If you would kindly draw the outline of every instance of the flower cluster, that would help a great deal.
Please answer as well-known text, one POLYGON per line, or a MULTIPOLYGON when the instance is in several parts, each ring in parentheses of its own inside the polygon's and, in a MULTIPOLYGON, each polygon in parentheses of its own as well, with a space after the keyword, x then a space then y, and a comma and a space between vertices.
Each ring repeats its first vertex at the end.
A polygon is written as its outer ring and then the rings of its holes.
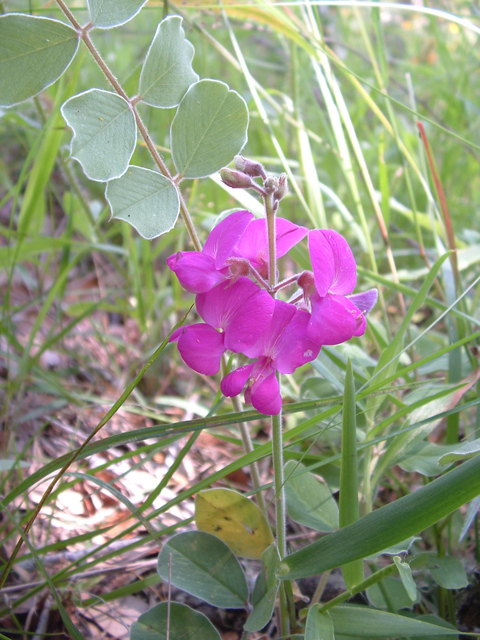
POLYGON ((182 358, 190 368, 202 374, 213 375, 219 371, 222 357, 226 351, 241 354, 254 361, 226 374, 221 383, 222 394, 229 397, 237 396, 246 385, 245 400, 266 415, 275 415, 281 411, 281 398, 277 373, 293 373, 298 367, 317 358, 322 345, 334 345, 362 335, 366 328, 365 316, 376 303, 377 293, 375 289, 351 296, 356 284, 356 264, 350 247, 341 235, 331 230, 309 230, 282 218, 275 218, 276 256, 282 257, 307 235, 313 272, 306 271, 272 289, 268 283, 268 249, 266 219, 256 219, 249 211, 239 211, 229 215, 212 230, 201 252, 179 252, 169 257, 167 263, 186 290, 196 294, 196 310, 204 322, 181 327, 172 334, 170 341, 176 341, 182 358), (287 303, 272 296, 283 286, 296 282, 301 291, 287 303))

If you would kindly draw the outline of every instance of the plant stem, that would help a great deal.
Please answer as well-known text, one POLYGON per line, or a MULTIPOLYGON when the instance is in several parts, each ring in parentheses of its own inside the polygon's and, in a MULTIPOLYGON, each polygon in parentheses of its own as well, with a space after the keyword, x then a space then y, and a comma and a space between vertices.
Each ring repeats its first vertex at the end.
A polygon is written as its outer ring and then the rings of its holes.
MULTIPOLYGON (((266 517, 266 503, 261 489, 262 485, 258 466, 256 462, 252 462, 250 465, 250 472, 253 486, 256 491, 256 498, 258 505, 265 515, 266 517)), ((244 451, 248 454, 254 451, 253 445, 248 427, 248 425, 244 423, 239 423, 238 425, 242 441, 244 451)), ((243 408, 240 400, 238 396, 232 397, 232 403, 235 411, 240 412, 243 408)))

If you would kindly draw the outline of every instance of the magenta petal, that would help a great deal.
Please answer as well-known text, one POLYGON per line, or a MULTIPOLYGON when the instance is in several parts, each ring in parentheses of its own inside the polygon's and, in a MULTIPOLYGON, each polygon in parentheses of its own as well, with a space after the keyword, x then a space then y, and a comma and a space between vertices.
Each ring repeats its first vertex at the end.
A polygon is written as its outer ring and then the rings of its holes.
POLYGON ((266 329, 264 333, 252 347, 244 351, 245 355, 252 357, 266 356, 274 360, 277 354, 276 345, 285 328, 297 311, 294 305, 278 300, 274 300, 274 310, 270 325, 266 329))
POLYGON ((307 330, 307 336, 314 341, 322 345, 333 345, 341 343, 350 339, 356 334, 363 317, 360 310, 344 296, 329 295, 323 298, 317 296, 311 297, 312 309, 311 318, 307 330))
POLYGON ((273 372, 265 378, 261 378, 252 385, 250 392, 251 401, 254 408, 261 413, 268 415, 276 415, 281 412, 282 400, 280 393, 279 384, 275 372, 273 372))
POLYGON ((221 358, 225 350, 224 343, 224 335, 218 332, 211 326, 204 324, 195 324, 181 328, 181 333, 178 339, 178 348, 181 355, 186 364, 193 370, 206 375, 214 375, 219 371, 221 358))
POLYGON ((234 248, 250 222, 254 218, 253 214, 247 211, 238 211, 229 215, 217 225, 213 229, 210 233, 203 249, 203 253, 213 258, 216 269, 221 268, 232 254, 234 248))
POLYGON ((351 293, 355 287, 357 275, 356 270, 356 264, 351 250, 345 239, 338 233, 332 230, 315 230, 309 232, 309 247, 316 288, 319 295, 323 298, 329 293, 341 295, 351 293))
POLYGON ((254 364, 250 364, 238 368, 225 376, 221 382, 221 390, 223 394, 228 397, 233 397, 237 395, 241 392, 247 381, 254 366, 254 364))
POLYGON ((308 233, 308 229, 305 227, 301 227, 293 223, 286 219, 280 218, 276 218, 276 240, 277 258, 284 256, 288 251, 305 237, 308 233))
POLYGON ((311 317, 310 313, 299 309, 294 316, 285 329, 277 345, 278 353, 275 360, 276 369, 281 373, 293 373, 299 367, 315 359, 318 355, 322 346, 307 336, 307 328, 311 317))
POLYGON ((207 291, 227 278, 228 272, 227 268, 221 271, 216 269, 213 258, 200 252, 179 252, 167 258, 167 264, 171 270, 175 272, 183 288, 192 293, 199 293, 207 291))
POLYGON ((350 301, 354 303, 356 307, 365 314, 368 314, 373 308, 376 304, 378 299, 378 290, 375 288, 363 292, 347 296, 350 301))
POLYGON ((245 277, 241 277, 234 283, 222 283, 206 293, 199 294, 196 299, 197 311, 204 320, 213 327, 222 328, 225 332, 225 347, 236 353, 243 352, 254 344, 260 337, 270 323, 274 307, 274 301, 266 291, 261 289, 252 281, 245 277))
POLYGON ((259 218, 251 221, 235 248, 234 255, 248 259, 255 268, 259 269, 268 263, 268 251, 266 218, 259 218))

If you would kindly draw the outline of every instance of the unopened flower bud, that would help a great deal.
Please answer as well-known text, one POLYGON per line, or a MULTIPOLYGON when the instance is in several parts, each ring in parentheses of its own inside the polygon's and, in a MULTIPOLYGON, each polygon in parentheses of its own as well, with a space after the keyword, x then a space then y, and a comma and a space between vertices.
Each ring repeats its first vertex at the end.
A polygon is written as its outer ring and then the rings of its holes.
POLYGON ((248 175, 252 177, 261 177, 265 180, 267 176, 262 164, 248 159, 240 155, 236 155, 234 159, 235 169, 243 172, 248 175))
POLYGON ((311 271, 304 271, 298 276, 297 283, 300 288, 304 290, 304 296, 307 298, 314 294, 315 290, 315 285, 314 276, 311 271))
POLYGON ((241 171, 237 171, 225 168, 220 171, 221 178, 224 183, 228 186, 232 188, 248 188, 252 186, 252 178, 241 171))
POLYGON ((264 187, 265 191, 267 194, 271 194, 275 193, 278 187, 278 180, 276 177, 272 176, 268 176, 264 182, 264 187))
POLYGON ((287 194, 288 190, 288 181, 286 173, 282 173, 278 180, 278 185, 277 189, 274 194, 275 200, 279 201, 287 194))

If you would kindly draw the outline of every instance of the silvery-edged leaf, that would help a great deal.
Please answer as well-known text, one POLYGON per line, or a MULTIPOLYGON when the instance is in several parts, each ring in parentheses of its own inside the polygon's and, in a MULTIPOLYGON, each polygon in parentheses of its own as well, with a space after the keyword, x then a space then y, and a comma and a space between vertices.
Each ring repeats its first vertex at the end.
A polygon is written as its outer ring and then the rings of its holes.
POLYGON ((130 633, 130 640, 221 640, 219 634, 205 615, 192 609, 186 605, 174 602, 161 602, 139 617, 137 621, 132 625, 130 633))
POLYGON ((134 227, 144 239, 152 239, 172 229, 178 216, 179 208, 179 200, 176 188, 172 182, 157 172, 135 166, 130 166, 125 174, 119 178, 108 182, 105 194, 112 213, 112 218, 126 221, 134 227))
POLYGON ((171 128, 171 145, 173 161, 178 172, 187 178, 197 178, 209 176, 230 163, 241 150, 247 141, 248 111, 246 103, 238 93, 229 89, 225 83, 213 80, 201 80, 190 87, 180 103, 171 128))
POLYGON ((157 570, 164 581, 170 580, 173 585, 207 602, 212 606, 224 608, 241 609, 245 608, 248 597, 248 588, 245 576, 239 562, 226 544, 214 535, 201 531, 189 531, 172 537, 168 542, 164 544, 158 558, 157 570))
POLYGON ((193 70, 191 65, 194 53, 194 47, 185 37, 185 33, 182 27, 182 19, 178 16, 172 16, 166 18, 159 24, 143 65, 140 77, 139 90, 142 101, 152 106, 162 108, 170 108, 178 105, 190 85, 198 81, 198 76, 193 70))
POLYGON ((87 0, 87 4, 90 20, 96 28, 106 29, 121 25, 127 22, 135 16, 140 10, 147 0, 87 0))
POLYGON ((11 106, 22 102, 36 95, 52 84, 63 74, 70 64, 78 48, 79 37, 74 29, 59 21, 47 18, 20 14, 7 14, 0 17, 0 106, 11 106))
POLYGON ((85 173, 92 180, 104 182, 120 177, 127 169, 135 148, 137 131, 134 114, 126 100, 114 93, 97 89, 92 89, 71 98, 62 105, 61 110, 62 115, 74 134, 71 143, 71 156, 80 162, 85 173))

